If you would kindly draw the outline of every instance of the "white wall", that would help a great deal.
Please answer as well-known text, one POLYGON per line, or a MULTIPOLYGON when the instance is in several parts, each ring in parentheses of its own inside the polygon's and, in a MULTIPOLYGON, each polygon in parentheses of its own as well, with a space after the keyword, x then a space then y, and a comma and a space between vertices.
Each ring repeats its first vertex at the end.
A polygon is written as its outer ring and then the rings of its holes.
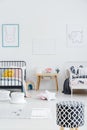
MULTIPOLYGON (((33 72, 37 69, 35 68, 44 67, 52 67, 54 68, 58 66, 60 68, 59 79, 59 87, 61 88, 65 77, 64 73, 65 69, 65 63, 68 61, 86 61, 87 49, 87 44, 83 47, 79 48, 68 48, 66 45, 66 24, 72 25, 75 24, 80 25, 85 27, 83 28, 87 28, 87 1, 85 0, 0 0, 0 29, 1 31, 2 24, 19 24, 20 26, 20 47, 18 48, 2 48, 2 35, 0 30, 0 60, 9 60, 7 59, 14 60, 25 60, 27 63, 27 79, 31 79, 35 80, 36 78, 33 72), (49 38, 47 39, 51 39, 51 38, 56 40, 56 54, 54 55, 33 55, 32 52, 32 40, 35 39, 40 39, 40 38, 44 39, 49 38)), ((42 81, 42 86, 41 88, 47 87, 48 88, 54 88, 54 84, 51 80, 51 82, 44 85, 42 81)))

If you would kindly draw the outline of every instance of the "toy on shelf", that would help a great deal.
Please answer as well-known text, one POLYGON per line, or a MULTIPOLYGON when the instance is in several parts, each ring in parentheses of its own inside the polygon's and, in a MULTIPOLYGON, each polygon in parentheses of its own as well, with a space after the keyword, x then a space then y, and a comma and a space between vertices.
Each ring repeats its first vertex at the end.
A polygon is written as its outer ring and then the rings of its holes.
POLYGON ((54 70, 51 68, 46 68, 45 71, 46 73, 50 73, 54 70))

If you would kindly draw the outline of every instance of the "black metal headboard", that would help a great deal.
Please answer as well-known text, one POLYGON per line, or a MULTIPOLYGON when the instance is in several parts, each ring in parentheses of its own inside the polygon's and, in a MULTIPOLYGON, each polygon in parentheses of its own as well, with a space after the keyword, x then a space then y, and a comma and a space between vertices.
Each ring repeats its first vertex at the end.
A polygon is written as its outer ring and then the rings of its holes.
POLYGON ((4 67, 7 66, 5 67, 13 66, 22 67, 26 66, 26 62, 24 61, 0 61, 0 67, 4 67))

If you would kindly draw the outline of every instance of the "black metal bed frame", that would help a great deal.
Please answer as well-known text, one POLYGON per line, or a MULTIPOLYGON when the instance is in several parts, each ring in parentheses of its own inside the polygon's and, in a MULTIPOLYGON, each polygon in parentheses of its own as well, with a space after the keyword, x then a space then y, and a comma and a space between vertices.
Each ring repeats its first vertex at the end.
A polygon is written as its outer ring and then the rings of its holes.
POLYGON ((0 89, 11 89, 9 90, 14 91, 16 89, 21 89, 22 92, 23 90, 23 86, 24 88, 23 83, 23 81, 26 81, 26 62, 24 61, 0 61, 0 89), (2 73, 6 71, 4 70, 9 70, 9 69, 14 71, 15 75, 14 80, 13 77, 2 77, 2 73), (25 68, 23 71, 23 67, 25 67, 25 68), (18 79, 18 83, 17 81, 18 79), (20 84, 19 82, 20 80, 20 84))

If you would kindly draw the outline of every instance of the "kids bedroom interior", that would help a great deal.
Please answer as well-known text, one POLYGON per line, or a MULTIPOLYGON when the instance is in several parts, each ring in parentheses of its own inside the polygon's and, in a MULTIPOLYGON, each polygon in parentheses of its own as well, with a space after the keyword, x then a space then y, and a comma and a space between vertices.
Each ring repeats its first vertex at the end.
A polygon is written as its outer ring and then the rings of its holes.
POLYGON ((0 0, 0 64, 0 130, 69 130, 87 130, 87 66, 87 14, 87 0, 0 0))

